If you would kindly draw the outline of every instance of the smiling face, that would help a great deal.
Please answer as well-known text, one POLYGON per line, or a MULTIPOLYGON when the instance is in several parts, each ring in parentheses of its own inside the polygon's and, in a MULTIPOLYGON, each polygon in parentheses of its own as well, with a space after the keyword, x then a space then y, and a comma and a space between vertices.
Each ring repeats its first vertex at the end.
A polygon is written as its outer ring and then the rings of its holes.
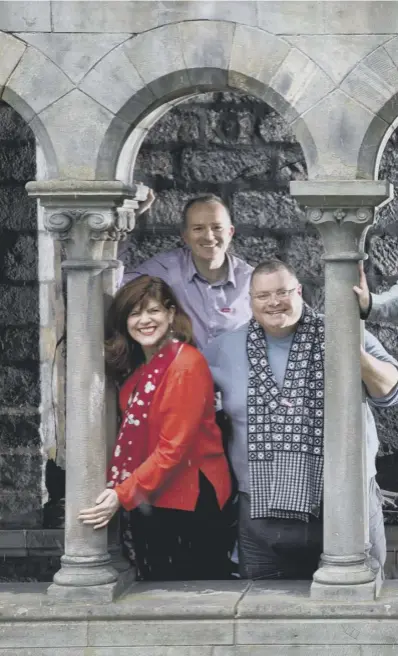
POLYGON ((161 347, 167 337, 174 318, 175 312, 174 308, 167 309, 158 301, 154 299, 149 299, 142 307, 134 306, 131 311, 127 319, 127 330, 132 339, 141 345, 147 360, 153 353, 161 347))
POLYGON ((185 242, 192 251, 193 257, 205 262, 210 263, 215 262, 219 267, 224 263, 225 255, 231 241, 234 231, 228 212, 224 206, 216 202, 199 202, 195 203, 189 208, 186 219, 186 225, 183 231, 183 237, 185 242))
POLYGON ((282 268, 270 273, 259 273, 254 276, 251 285, 251 304, 254 317, 266 332, 277 337, 287 335, 293 331, 300 318, 302 311, 302 288, 295 276, 286 269, 282 268))

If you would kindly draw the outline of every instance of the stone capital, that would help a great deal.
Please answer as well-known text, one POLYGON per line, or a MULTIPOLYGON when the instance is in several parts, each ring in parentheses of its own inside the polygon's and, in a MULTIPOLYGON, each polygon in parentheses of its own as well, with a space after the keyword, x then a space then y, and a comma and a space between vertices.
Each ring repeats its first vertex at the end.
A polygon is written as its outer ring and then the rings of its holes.
MULTIPOLYGON (((392 184, 387 181, 363 180, 329 180, 325 181, 319 180, 309 180, 305 181, 294 181, 290 182, 290 193, 298 202, 301 205, 308 208, 316 208, 320 210, 332 209, 335 210, 341 209, 346 212, 349 208, 368 208, 375 209, 381 204, 392 199, 394 194, 392 184)), ((360 218, 360 222, 364 219, 360 218)))
POLYGON ((44 226, 55 239, 64 241, 68 257, 72 260, 97 260, 101 258, 104 241, 117 241, 124 239, 135 228, 135 211, 138 207, 138 202, 146 196, 147 188, 142 185, 129 187, 118 181, 72 181, 51 180, 26 183, 26 188, 29 196, 39 199, 44 209, 44 226))
POLYGON ((324 260, 329 261, 355 261, 363 259, 365 254, 361 252, 361 236, 365 228, 372 224, 376 208, 393 198, 393 187, 389 182, 368 180, 332 181, 311 180, 309 181, 291 181, 290 186, 291 195, 305 208, 308 221, 317 227, 322 237, 325 249, 324 260))

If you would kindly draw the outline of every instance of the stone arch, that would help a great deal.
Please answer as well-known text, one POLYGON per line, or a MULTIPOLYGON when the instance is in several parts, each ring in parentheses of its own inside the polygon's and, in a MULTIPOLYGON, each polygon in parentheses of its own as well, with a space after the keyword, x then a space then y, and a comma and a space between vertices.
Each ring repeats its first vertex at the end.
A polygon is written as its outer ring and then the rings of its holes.
POLYGON ((13 108, 26 122, 32 130, 42 150, 45 162, 46 177, 57 177, 58 171, 57 159, 52 141, 40 116, 41 112, 58 99, 74 86, 64 73, 44 55, 33 47, 29 46, 20 39, 0 31, 0 98, 13 108))
POLYGON ((384 148, 389 138, 396 127, 398 116, 397 106, 398 98, 398 37, 395 37, 373 51, 360 61, 342 82, 339 88, 354 101, 367 110, 368 120, 364 127, 362 138, 358 152, 358 159, 356 177, 366 179, 377 179, 380 162, 384 148))
POLYGON ((166 25, 132 38, 116 48, 93 68, 81 82, 80 89, 114 114, 99 150, 96 173, 97 179, 110 179, 114 177, 123 145, 132 130, 145 131, 174 103, 191 95, 206 91, 234 90, 253 95, 261 99, 278 112, 291 125, 304 152, 310 177, 312 168, 316 167, 317 151, 316 144, 302 115, 334 89, 335 83, 314 61, 282 39, 261 29, 231 22, 198 20, 166 25))

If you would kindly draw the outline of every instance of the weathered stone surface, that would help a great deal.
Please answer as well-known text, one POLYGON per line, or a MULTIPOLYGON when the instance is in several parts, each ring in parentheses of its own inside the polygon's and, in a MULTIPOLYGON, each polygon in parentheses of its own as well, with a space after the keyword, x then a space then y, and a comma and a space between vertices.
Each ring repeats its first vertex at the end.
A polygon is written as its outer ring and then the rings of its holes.
POLYGON ((300 25, 300 34, 321 34, 325 31, 324 27, 322 6, 316 1, 306 1, 305 4, 298 5, 294 0, 278 0, 280 1, 268 3, 258 2, 258 26, 262 29, 275 34, 297 34, 297 25, 300 25))
POLYGON ((2 376, 0 380, 0 395, 2 406, 6 406, 21 407, 25 405, 30 406, 37 406, 40 402, 40 392, 38 382, 37 366, 32 366, 32 370, 27 368, 14 366, 7 366, 3 367, 2 376))
POLYGON ((293 48, 286 57, 278 70, 275 74, 270 82, 272 89, 278 93, 300 114, 304 112, 317 103, 322 98, 332 91, 335 85, 327 75, 310 59, 298 50, 293 48))
MULTIPOLYGON (((357 177, 358 167, 358 153, 367 130, 374 117, 370 111, 344 94, 340 90, 336 90, 323 99, 305 114, 305 122, 317 144, 317 161, 307 163, 309 170, 309 177, 322 178, 331 177, 349 180, 357 177)), ((378 143, 387 126, 381 119, 374 121, 374 141, 378 143)), ((301 130, 299 123, 297 127, 298 137, 301 130)))
POLYGON ((257 8, 255 2, 244 0, 238 2, 226 0, 222 2, 206 1, 200 2, 183 1, 173 2, 168 1, 159 3, 159 25, 167 23, 205 19, 206 20, 226 20, 249 25, 257 25, 257 8))
POLYGON ((398 38, 396 35, 395 38, 390 39, 384 44, 384 48, 396 66, 398 66, 398 38))
POLYGON ((66 647, 85 646, 86 642, 87 622, 70 622, 49 623, 46 627, 47 631, 43 631, 43 626, 39 623, 25 623, 20 625, 14 624, 3 623, 1 627, 2 633, 2 647, 15 649, 20 648, 29 649, 45 647, 51 644, 54 651, 59 647, 66 647))
MULTIPOLYGON (((329 76, 338 85, 343 79, 354 67, 357 63, 375 49, 390 39, 390 36, 374 34, 376 35, 320 35, 289 36, 287 40, 319 65, 329 76)), ((387 50, 391 42, 385 45, 387 50)))
POLYGON ((37 325, 17 327, 10 326, 0 328, 0 347, 4 360, 22 361, 27 359, 37 361, 39 358, 39 330, 37 325))
POLYGON ((170 227, 171 226, 179 226, 181 219, 183 207, 190 197, 194 196, 194 194, 181 193, 176 191, 171 190, 160 192, 157 197, 156 203, 151 209, 147 221, 149 226, 157 225, 161 227, 162 225, 170 227))
POLYGON ((188 87, 188 78, 185 72, 185 64, 183 56, 178 25, 168 25, 154 30, 129 40, 126 44, 125 51, 127 55, 146 84, 149 84, 158 78, 177 71, 181 71, 181 85, 188 87))
POLYGON ((219 150, 212 151, 207 149, 203 151, 187 149, 183 152, 181 164, 181 175, 187 180, 192 180, 200 182, 206 181, 210 183, 222 183, 230 181, 236 183, 240 180, 249 180, 254 177, 260 177, 264 180, 270 179, 273 170, 271 157, 266 152, 252 149, 245 151, 227 151, 220 153, 219 150))
POLYGON ((7 141, 8 142, 0 142, 0 179, 4 181, 21 183, 29 179, 31 174, 35 169, 35 150, 30 141, 20 141, 18 144, 7 141))
POLYGON ((389 101, 398 91, 398 70, 389 55, 382 46, 369 55, 360 63, 355 68, 346 78, 340 88, 353 98, 375 113, 378 114, 387 121, 392 121, 395 117, 395 111, 392 107, 382 111, 383 105, 389 101))
POLYGON ((61 177, 90 180, 94 179, 97 161, 97 153, 105 132, 112 119, 112 114, 102 106, 80 91, 75 89, 48 108, 40 115, 51 137, 58 156, 61 177), (67 134, 68 138, 63 137, 67 134))
MULTIPOLYGON (((0 526, 3 528, 24 528, 37 528, 42 526, 42 497, 41 490, 35 487, 31 488, 2 490, 0 505, 0 526)), ((41 479, 41 473, 39 470, 36 474, 36 479, 41 479)))
POLYGON ((3 229, 17 230, 24 229, 35 229, 37 226, 37 205, 35 200, 28 197, 24 187, 19 186, 17 187, 0 187, 0 215, 1 225, 3 229))
POLYGON ((162 118, 157 121, 155 129, 149 130, 145 139, 145 144, 166 144, 169 142, 174 142, 181 141, 187 143, 196 142, 200 137, 201 120, 202 114, 194 108, 181 106, 167 112, 162 118))
POLYGON ((93 5, 91 1, 81 1, 57 0, 52 3, 53 32, 100 32, 115 33, 126 32, 137 33, 152 29, 158 25, 159 7, 157 2, 135 1, 134 6, 127 0, 122 0, 116 4, 111 0, 106 0, 93 5))
MULTIPOLYGON (((21 58, 26 48, 26 46, 18 40, 11 36, 5 33, 0 33, 0 59, 1 63, 0 76, 0 90, 6 82, 21 58)), ((2 2, 2 12, 7 9, 4 4, 14 4, 2 2)), ((0 20, 1 22, 2 15, 1 14, 0 20)))
MULTIPOLYGON (((388 230, 397 228, 396 227, 398 207, 398 199, 397 194, 393 200, 379 211, 376 218, 378 226, 382 229, 388 230)), ((394 179, 395 174, 393 174, 394 179)))
MULTIPOLYGON (((240 73, 256 79, 266 84, 268 84, 286 57, 289 51, 289 45, 281 39, 261 30, 237 24, 233 41, 230 65, 229 66, 231 73, 240 73)), ((235 77, 231 75, 231 81, 235 77)))
POLYGON ((17 32, 26 30, 33 31, 42 31, 46 32, 51 30, 51 14, 50 1, 46 0, 29 0, 16 3, 12 0, 6 0, 2 2, 0 17, 0 30, 6 31, 17 32))
POLYGON ((265 143, 272 141, 291 142, 291 143, 296 142, 296 138, 290 127, 282 117, 276 111, 270 111, 260 122, 258 131, 261 138, 265 143))
POLYGON ((4 271, 7 278, 14 281, 33 281, 37 279, 37 238, 29 235, 21 235, 14 243, 12 247, 6 255, 4 265, 4 271))
POLYGON ((271 257, 280 257, 280 241, 270 236, 260 236, 244 235, 237 233, 234 237, 232 245, 232 252, 252 265, 255 266, 265 259, 271 257))
POLYGON ((145 172, 145 176, 155 177, 160 176, 165 179, 173 179, 173 158, 171 153, 165 152, 150 152, 141 150, 136 161, 136 169, 139 171, 145 172))
POLYGON ((272 230, 294 230, 298 231, 302 230, 303 213, 295 200, 283 193, 279 192, 242 191, 234 194, 233 199, 233 213, 235 222, 267 229, 272 230))
POLYGON ((9 89, 26 103, 32 109, 32 116, 53 103, 59 98, 73 88, 73 85, 63 72, 49 59, 34 48, 28 47, 7 83, 7 87, 4 92, 3 99, 7 102, 9 89), (44 78, 47 84, 42 84, 44 78))
MULTIPOLYGON (((145 90, 145 100, 149 103, 155 101, 155 96, 146 86, 129 57, 127 42, 112 51, 93 68, 82 80, 79 87, 93 99, 115 114, 119 112, 131 98, 141 90, 145 90)), ((129 121, 129 112, 127 108, 119 115, 129 121)), ((143 101, 142 110, 146 106, 143 101)))
POLYGON ((183 22, 179 26, 185 64, 187 69, 194 68, 212 68, 226 70, 229 64, 233 37, 235 26, 231 23, 227 23, 216 21, 195 21, 191 22, 183 22))
POLYGON ((0 284, 0 325, 23 325, 29 323, 39 323, 38 304, 38 286, 34 285, 23 287, 14 287, 4 284, 0 284))
POLYGON ((0 101, 0 137, 1 141, 12 140, 28 140, 34 144, 34 136, 30 127, 15 110, 4 102, 0 101))
POLYGON ((37 473, 40 472, 42 465, 42 457, 38 454, 35 455, 28 453, 8 454, 2 454, 0 457, 0 484, 4 491, 28 489, 32 492, 36 489, 36 494, 40 487, 40 478, 38 478, 37 473))
POLYGON ((40 420, 39 414, 28 416, 21 414, 5 414, 0 414, 0 452, 4 454, 9 450, 21 447, 40 447, 40 436, 39 432, 40 420))
POLYGON ((304 279, 313 278, 323 279, 324 271, 324 263, 321 259, 324 251, 321 236, 312 234, 314 229, 310 228, 307 234, 296 235, 291 237, 285 250, 283 259, 289 263, 297 271, 300 280, 304 279))
POLYGON ((204 137, 208 143, 221 144, 249 144, 255 141, 255 133, 256 117, 255 113, 249 110, 243 111, 236 111, 235 108, 230 109, 226 106, 220 111, 208 110, 203 114, 204 132, 204 137))
POLYGON ((43 33, 19 33, 19 37, 42 52, 52 61, 76 84, 81 80, 84 76, 95 64, 99 60, 115 47, 131 36, 127 33, 115 34, 102 34, 100 38, 95 34, 64 34, 47 32, 43 33))
POLYGON ((128 644, 141 645, 155 645, 164 646, 176 644, 185 645, 220 645, 233 643, 233 621, 204 620, 200 623, 188 620, 183 623, 186 628, 182 633, 180 623, 148 621, 144 624, 132 621, 122 621, 118 623, 116 631, 114 623, 108 622, 102 622, 98 624, 90 623, 88 629, 88 641, 91 646, 120 646, 128 644))

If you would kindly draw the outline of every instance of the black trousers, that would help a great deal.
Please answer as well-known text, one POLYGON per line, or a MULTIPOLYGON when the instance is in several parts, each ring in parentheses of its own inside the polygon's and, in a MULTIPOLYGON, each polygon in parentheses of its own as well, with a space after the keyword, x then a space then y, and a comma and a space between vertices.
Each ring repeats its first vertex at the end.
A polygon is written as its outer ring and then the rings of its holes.
POLYGON ((308 523, 293 519, 275 519, 271 518, 251 519, 250 512, 250 496, 244 493, 239 493, 239 571, 241 578, 252 579, 294 579, 309 580, 318 567, 322 551, 323 531, 323 524, 322 519, 314 519, 308 523))
POLYGON ((135 563, 137 571, 137 580, 146 581, 227 579, 229 575, 227 513, 219 509, 214 488, 202 473, 200 475, 200 493, 195 511, 190 512, 150 506, 141 506, 130 512, 130 519, 132 542, 135 553, 135 563))

